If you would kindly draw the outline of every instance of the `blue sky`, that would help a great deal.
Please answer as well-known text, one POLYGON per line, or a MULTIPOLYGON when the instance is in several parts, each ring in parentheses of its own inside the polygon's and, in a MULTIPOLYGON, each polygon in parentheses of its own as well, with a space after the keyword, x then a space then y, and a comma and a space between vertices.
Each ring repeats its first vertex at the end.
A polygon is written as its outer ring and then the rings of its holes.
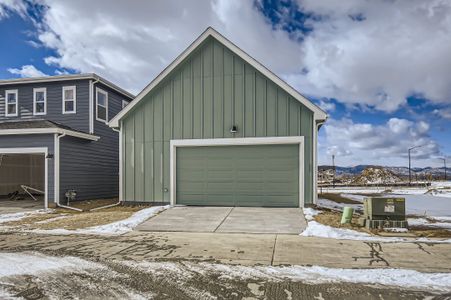
POLYGON ((84 72, 97 72, 133 92, 138 92, 208 26, 213 26, 328 112, 329 120, 321 130, 319 140, 319 164, 327 164, 334 153, 337 163, 344 166, 363 164, 406 165, 407 148, 418 145, 426 145, 414 153, 414 166, 440 166, 439 157, 451 155, 451 55, 451 5, 437 0, 425 1, 365 1, 351 0, 344 3, 330 0, 266 1, 215 0, 211 1, 135 1, 131 2, 85 1, 40 1, 0 0, 0 35, 4 46, 0 48, 0 78, 84 72))

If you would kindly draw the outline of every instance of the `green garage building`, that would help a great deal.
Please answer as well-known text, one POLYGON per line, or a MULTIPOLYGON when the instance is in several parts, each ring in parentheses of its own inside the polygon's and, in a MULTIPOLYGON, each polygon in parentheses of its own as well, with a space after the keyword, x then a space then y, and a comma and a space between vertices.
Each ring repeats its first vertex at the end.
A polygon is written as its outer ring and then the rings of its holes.
POLYGON ((316 202, 316 163, 317 131, 327 118, 326 113, 312 103, 258 62, 213 29, 209 28, 195 41, 110 122, 110 126, 120 129, 120 200, 127 202, 141 202, 168 203, 175 205, 299 207, 316 202))

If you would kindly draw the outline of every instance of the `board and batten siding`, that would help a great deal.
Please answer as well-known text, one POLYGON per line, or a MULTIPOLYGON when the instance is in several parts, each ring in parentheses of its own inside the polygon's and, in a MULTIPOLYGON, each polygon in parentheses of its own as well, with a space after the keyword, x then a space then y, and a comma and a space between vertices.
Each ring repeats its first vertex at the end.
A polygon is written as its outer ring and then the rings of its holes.
POLYGON ((122 120, 123 156, 123 200, 145 202, 169 202, 170 176, 170 139, 199 139, 245 137, 299 136, 305 136, 305 203, 313 203, 313 150, 312 137, 314 128, 313 112, 295 99, 211 36, 177 68, 172 72, 156 87, 122 120), (233 125, 237 126, 238 132, 233 134, 229 131, 233 125))

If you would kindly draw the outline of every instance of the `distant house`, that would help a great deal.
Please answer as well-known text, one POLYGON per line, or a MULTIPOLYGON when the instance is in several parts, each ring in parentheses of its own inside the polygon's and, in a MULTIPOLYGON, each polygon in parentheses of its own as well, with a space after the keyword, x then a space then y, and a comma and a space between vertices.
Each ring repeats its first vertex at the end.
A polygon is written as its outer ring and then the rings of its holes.
POLYGON ((120 198, 125 202, 165 203, 191 205, 299 207, 316 202, 316 153, 318 128, 327 118, 326 113, 312 103, 258 62, 213 29, 209 28, 140 93, 133 102, 122 111, 110 122, 110 126, 120 129, 121 165, 120 198))
POLYGON ((43 203, 45 207, 66 202, 65 194, 66 190, 76 190, 78 199, 89 199, 118 197, 118 133, 108 126, 108 121, 132 100, 133 95, 95 74, 83 74, 21 79, 0 80, 0 197, 17 191, 22 192, 21 186, 25 185, 44 192, 43 203))

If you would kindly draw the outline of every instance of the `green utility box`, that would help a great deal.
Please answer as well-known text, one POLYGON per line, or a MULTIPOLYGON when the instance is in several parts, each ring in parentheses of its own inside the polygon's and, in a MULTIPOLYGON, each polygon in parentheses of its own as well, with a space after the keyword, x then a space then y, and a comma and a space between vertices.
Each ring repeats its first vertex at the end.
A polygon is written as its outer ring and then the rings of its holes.
POLYGON ((362 222, 368 228, 377 228, 381 229, 386 228, 407 228, 407 225, 405 209, 405 198, 394 198, 372 197, 364 198, 364 216, 360 223, 363 225, 362 222))

